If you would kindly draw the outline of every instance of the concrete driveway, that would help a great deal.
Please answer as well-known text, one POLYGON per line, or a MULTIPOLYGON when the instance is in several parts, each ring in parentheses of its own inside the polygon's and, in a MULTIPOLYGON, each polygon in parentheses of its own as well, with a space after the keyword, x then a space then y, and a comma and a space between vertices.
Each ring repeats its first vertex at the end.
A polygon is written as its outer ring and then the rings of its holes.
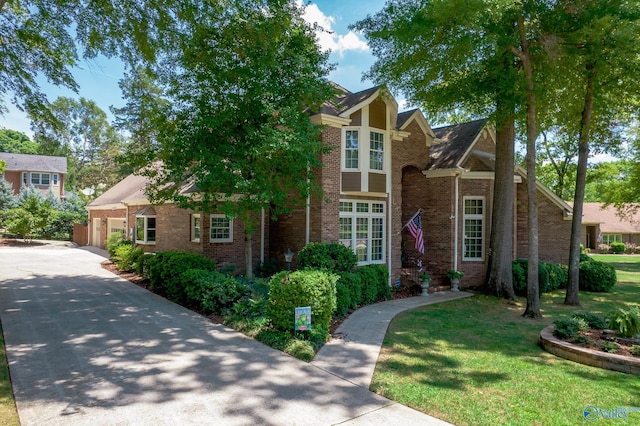
POLYGON ((386 399, 320 368, 293 358, 222 326, 213 324, 204 318, 128 282, 101 268, 103 257, 83 249, 46 246, 33 248, 0 247, 0 313, 7 349, 11 378, 22 425, 171 425, 196 424, 246 425, 415 424, 446 424, 438 420, 386 399))

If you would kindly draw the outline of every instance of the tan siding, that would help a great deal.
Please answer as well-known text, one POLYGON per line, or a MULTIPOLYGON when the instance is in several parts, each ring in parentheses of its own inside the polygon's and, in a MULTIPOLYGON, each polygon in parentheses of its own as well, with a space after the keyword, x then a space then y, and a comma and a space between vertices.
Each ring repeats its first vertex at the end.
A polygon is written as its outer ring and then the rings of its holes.
POLYGON ((368 173, 369 192, 375 192, 386 193, 386 174, 378 173, 368 173))
POLYGON ((361 172, 342 172, 342 191, 361 191, 361 172))
POLYGON ((386 105, 383 100, 378 99, 370 104, 369 113, 369 117, 370 127, 386 130, 387 129, 386 110, 386 105))

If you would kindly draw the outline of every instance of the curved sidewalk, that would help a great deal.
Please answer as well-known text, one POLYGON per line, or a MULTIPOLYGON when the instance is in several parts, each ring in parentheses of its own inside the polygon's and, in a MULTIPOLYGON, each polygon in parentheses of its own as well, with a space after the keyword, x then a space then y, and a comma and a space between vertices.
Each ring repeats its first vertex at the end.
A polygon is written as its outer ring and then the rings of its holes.
POLYGON ((383 341, 388 327, 392 319, 401 312, 431 304, 444 302, 473 296, 473 293, 444 291, 431 294, 427 297, 418 296, 410 298, 387 301, 363 307, 351 314, 340 326, 336 331, 336 337, 322 347, 311 364, 362 387, 369 388, 383 341))

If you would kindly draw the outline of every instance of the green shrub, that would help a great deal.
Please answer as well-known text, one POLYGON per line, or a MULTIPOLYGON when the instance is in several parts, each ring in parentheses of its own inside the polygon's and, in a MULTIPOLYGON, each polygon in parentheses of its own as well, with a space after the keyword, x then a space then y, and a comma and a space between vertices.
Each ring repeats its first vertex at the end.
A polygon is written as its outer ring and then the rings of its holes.
MULTIPOLYGON (((527 282, 528 278, 527 273, 528 263, 528 259, 517 259, 512 262, 513 283, 514 289, 516 295, 526 297, 527 293, 527 282)), ((551 289, 550 282, 550 275, 545 262, 539 262, 538 267, 538 278, 539 294, 553 290, 551 289)))
POLYGON ((614 254, 620 254, 625 252, 626 248, 626 244, 622 242, 612 242, 611 244, 610 242, 611 250, 612 250, 614 254))
POLYGON ((636 306, 627 309, 619 308, 610 316, 609 325, 610 328, 618 332, 621 336, 628 337, 632 337, 635 335, 640 333, 640 308, 636 306))
POLYGON ((554 335, 561 339, 569 339, 576 338, 579 334, 580 331, 585 331, 589 329, 588 323, 584 320, 585 319, 572 317, 573 318, 560 319, 554 321, 555 328, 554 335))
POLYGON ((136 266, 141 260, 144 255, 143 249, 139 247, 134 247, 128 244, 124 244, 119 246, 115 249, 115 255, 113 256, 114 262, 119 269, 123 271, 131 272, 136 270, 136 266))
POLYGON ((549 292, 561 288, 566 288, 568 280, 568 268, 566 265, 555 263, 549 262, 545 262, 546 267, 549 275, 549 292))
POLYGON ((376 271, 369 266, 364 266, 357 269, 356 272, 360 277, 362 284, 362 296, 361 305, 368 305, 373 303, 377 300, 378 290, 378 286, 376 281, 378 277, 376 271))
POLYGON ((346 316, 351 306, 351 300, 350 289, 344 284, 339 280, 338 280, 336 284, 336 309, 334 313, 334 317, 339 318, 346 316))
POLYGON ((351 249, 339 243, 331 243, 327 244, 319 243, 308 243, 298 254, 298 268, 303 269, 308 268, 325 270, 329 272, 347 272, 352 270, 355 266, 357 262, 357 258, 351 249))
POLYGON ((256 268, 255 275, 260 278, 267 278, 275 274, 278 270, 278 260, 271 258, 269 258, 260 263, 256 268))
POLYGON ((581 262, 579 266, 579 289, 584 291, 599 292, 608 292, 616 283, 617 279, 616 272, 613 266, 599 261, 591 261, 587 262, 581 262))
POLYGON ((110 258, 114 258, 116 256, 116 252, 117 248, 123 245, 132 245, 132 242, 130 240, 126 240, 121 232, 114 232, 108 236, 105 243, 106 249, 109 254, 110 258))
POLYGON ((579 262, 591 261, 595 260, 593 258, 584 253, 580 253, 579 258, 579 262))
POLYGON ((232 306, 248 293, 248 287, 231 276, 215 271, 207 270, 192 269, 185 271, 182 275, 186 299, 187 303, 199 303, 201 308, 205 313, 226 314, 232 306))
POLYGON ((640 356, 640 345, 632 345, 630 351, 632 355, 636 356, 640 356))
POLYGON ((341 272, 338 282, 346 287, 349 291, 350 309, 355 309, 361 305, 362 305, 362 295, 363 283, 360 274, 353 272, 341 272))
POLYGON ((598 347, 602 350, 609 353, 617 353, 620 347, 617 343, 609 341, 605 341, 607 342, 602 342, 598 343, 598 347))
POLYGON ((603 316, 587 312, 578 312, 573 315, 574 318, 581 318, 586 322, 590 329, 595 329, 602 330, 608 328, 608 322, 603 316))
POLYGON ((151 288, 157 292, 166 295, 169 299, 178 303, 184 303, 186 300, 185 283, 182 279, 182 274, 191 269, 199 269, 211 271, 215 271, 215 263, 202 255, 171 251, 160 252, 151 257, 148 262, 149 278, 151 288))
POLYGON ((325 333, 324 339, 329 337, 328 332, 332 316, 336 308, 336 282, 339 276, 324 271, 316 270, 300 270, 295 272, 283 271, 274 275, 271 279, 269 285, 269 298, 266 309, 266 315, 272 322, 273 327, 277 330, 286 331, 294 330, 295 307, 311 306, 312 329, 317 327, 325 333))

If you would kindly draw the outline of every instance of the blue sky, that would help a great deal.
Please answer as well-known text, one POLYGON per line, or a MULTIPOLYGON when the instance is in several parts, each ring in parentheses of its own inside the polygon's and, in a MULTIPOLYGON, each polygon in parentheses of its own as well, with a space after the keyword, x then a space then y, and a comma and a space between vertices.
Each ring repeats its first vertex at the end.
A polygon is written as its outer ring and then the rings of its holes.
MULTIPOLYGON (((370 68, 374 59, 363 37, 348 29, 349 25, 381 9, 385 0, 319 0, 312 2, 307 8, 306 19, 312 22, 317 22, 332 33, 319 34, 319 41, 322 48, 331 51, 330 62, 335 63, 337 68, 328 77, 353 92, 365 89, 374 85, 369 81, 362 81, 362 74, 370 68)), ((59 96, 66 96, 76 98, 84 97, 93 101, 112 117, 109 111, 110 106, 118 107, 124 105, 118 83, 125 70, 119 61, 101 57, 96 59, 82 62, 80 67, 72 71, 80 87, 78 93, 56 87, 41 81, 41 87, 52 102, 59 96)), ((0 118, 0 128, 7 128, 21 131, 31 136, 30 124, 25 114, 19 111, 11 105, 7 105, 11 110, 0 118)))

